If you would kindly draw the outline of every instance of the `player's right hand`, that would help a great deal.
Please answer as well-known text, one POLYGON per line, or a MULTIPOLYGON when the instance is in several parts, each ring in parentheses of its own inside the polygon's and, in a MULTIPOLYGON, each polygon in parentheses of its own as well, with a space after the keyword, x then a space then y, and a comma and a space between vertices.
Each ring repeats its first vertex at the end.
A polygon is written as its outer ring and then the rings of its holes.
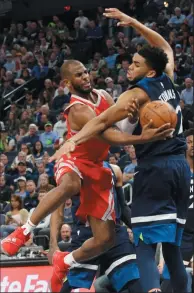
POLYGON ((75 143, 74 145, 71 141, 67 141, 60 147, 61 148, 54 153, 56 154, 54 154, 49 158, 49 162, 57 161, 56 162, 64 155, 67 155, 68 159, 69 158, 72 156, 69 154, 75 150, 75 143))
POLYGON ((105 11, 105 13, 103 13, 104 16, 108 18, 111 18, 119 20, 119 23, 118 21, 117 26, 121 26, 126 27, 130 26, 134 20, 134 19, 120 11, 119 9, 115 8, 106 8, 105 11))
POLYGON ((143 143, 160 140, 164 140, 167 138, 168 138, 172 137, 173 133, 176 130, 172 128, 170 128, 170 123, 167 123, 162 126, 158 128, 153 128, 153 124, 152 119, 150 122, 143 127, 141 137, 142 143, 143 143))

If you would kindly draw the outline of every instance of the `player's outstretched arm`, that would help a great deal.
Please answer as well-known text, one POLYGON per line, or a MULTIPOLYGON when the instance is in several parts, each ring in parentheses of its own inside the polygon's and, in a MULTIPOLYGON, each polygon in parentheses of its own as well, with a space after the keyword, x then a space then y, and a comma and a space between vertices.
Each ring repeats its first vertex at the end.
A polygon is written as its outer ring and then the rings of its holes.
POLYGON ((119 10, 115 8, 107 8, 105 11, 104 15, 109 18, 113 18, 119 20, 118 26, 130 26, 132 27, 136 30, 146 39, 148 43, 152 46, 158 47, 164 50, 168 57, 169 62, 168 63, 166 67, 166 72, 173 81, 173 79, 174 73, 173 75, 174 69, 174 60, 173 51, 171 47, 168 43, 161 35, 147 27, 135 19, 125 14, 119 10))
MULTIPOLYGON (((138 95, 139 89, 133 89, 122 94, 116 104, 112 106, 104 112, 98 116, 94 118, 87 118, 89 122, 85 124, 81 130, 74 136, 70 139, 50 158, 50 161, 58 160, 63 154, 67 154, 69 157, 70 152, 74 151, 75 147, 80 144, 100 134, 105 130, 113 125, 117 122, 129 116, 129 112, 132 116, 136 115, 138 107, 137 102, 133 97, 138 95)), ((150 124, 143 128, 142 134, 137 136, 126 134, 128 133, 119 134, 119 138, 118 136, 109 137, 108 141, 111 142, 111 139, 118 144, 138 144, 147 142, 155 140, 160 140, 165 138, 169 136, 173 129, 169 129, 169 123, 157 129, 152 129, 150 124), (118 140, 121 139, 121 141, 118 140)), ((138 99, 140 103, 145 103, 147 100, 147 98, 142 98, 139 95, 138 99)), ((80 110, 75 117, 85 115, 80 110)), ((88 110, 89 112, 92 113, 92 111, 88 110)))

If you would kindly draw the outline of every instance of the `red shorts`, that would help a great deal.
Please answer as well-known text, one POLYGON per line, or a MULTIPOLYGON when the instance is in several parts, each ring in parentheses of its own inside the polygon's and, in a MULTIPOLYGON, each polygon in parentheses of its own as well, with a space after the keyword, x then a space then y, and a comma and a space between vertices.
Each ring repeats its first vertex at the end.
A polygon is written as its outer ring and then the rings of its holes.
POLYGON ((55 166, 55 178, 58 185, 63 175, 70 172, 76 172, 82 180, 82 184, 80 192, 80 206, 76 214, 79 217, 85 222, 87 221, 87 216, 90 216, 104 220, 115 220, 114 202, 114 198, 112 190, 112 175, 110 169, 104 168, 102 163, 94 163, 90 161, 85 160, 73 157, 73 158, 68 159, 65 154, 57 163, 55 166))

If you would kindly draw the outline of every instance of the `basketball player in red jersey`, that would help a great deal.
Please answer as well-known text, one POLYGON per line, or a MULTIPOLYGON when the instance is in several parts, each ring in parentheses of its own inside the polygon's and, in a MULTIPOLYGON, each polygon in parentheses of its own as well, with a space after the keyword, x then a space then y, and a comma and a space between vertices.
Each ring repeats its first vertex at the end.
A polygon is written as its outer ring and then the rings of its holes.
MULTIPOLYGON (((39 222, 47 215, 56 209, 67 199, 80 192, 81 200, 81 204, 77 214, 83 219, 88 220, 93 232, 93 237, 84 243, 82 247, 75 251, 69 254, 60 252, 55 253, 53 259, 54 268, 53 281, 57 279, 60 283, 64 275, 64 271, 77 262, 85 261, 98 255, 111 247, 114 242, 114 207, 111 189, 111 182, 112 180, 110 172, 103 168, 102 162, 107 156, 109 147, 109 143, 125 144, 142 143, 153 140, 162 139, 170 134, 169 126, 166 125, 158 129, 153 129, 145 127, 142 135, 134 137, 126 133, 122 133, 112 128, 107 129, 101 136, 101 138, 94 138, 86 143, 77 147, 70 158, 66 156, 62 156, 56 165, 56 181, 58 186, 49 192, 46 197, 38 206, 33 213, 30 219, 25 225, 18 229, 8 237, 2 241, 2 250, 9 255, 15 254, 18 250, 28 239, 30 234, 39 222)), ((104 91, 100 91, 92 90, 87 69, 78 61, 72 60, 67 62, 61 67, 62 78, 72 94, 70 105, 66 110, 68 125, 68 137, 70 138, 77 132, 91 119, 91 115, 96 116, 106 110, 109 106, 113 104, 111 97, 104 91)), ((136 113, 137 108, 134 102, 127 104, 124 112, 133 114, 136 113)))

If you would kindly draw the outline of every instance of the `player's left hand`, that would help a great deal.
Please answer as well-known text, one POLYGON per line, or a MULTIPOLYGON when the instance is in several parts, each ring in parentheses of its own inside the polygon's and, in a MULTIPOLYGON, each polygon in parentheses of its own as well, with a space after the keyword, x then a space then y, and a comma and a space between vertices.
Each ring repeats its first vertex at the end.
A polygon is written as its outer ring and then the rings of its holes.
POLYGON ((158 128, 153 128, 153 121, 151 120, 148 124, 143 127, 141 137, 142 143, 146 143, 148 142, 160 140, 164 140, 167 138, 172 137, 174 130, 173 128, 170 128, 170 123, 167 123, 162 126, 158 128))
POLYGON ((125 109, 126 110, 128 111, 128 119, 130 123, 134 124, 138 121, 139 117, 139 103, 137 99, 133 99, 132 102, 128 103, 125 109))
POLYGON ((119 20, 119 23, 118 21, 117 26, 127 27, 131 25, 135 19, 134 19, 120 11, 119 9, 115 8, 106 8, 105 11, 105 13, 103 13, 104 16, 108 18, 111 18, 119 20))
POLYGON ((137 122, 139 117, 139 103, 137 99, 131 99, 133 100, 129 101, 125 108, 125 109, 128 113, 128 118, 129 122, 133 124, 137 122))
POLYGON ((66 141, 60 148, 60 149, 56 151, 54 155, 53 155, 49 158, 49 162, 57 161, 56 162, 64 155, 67 155, 68 159, 69 158, 72 156, 69 154, 75 150, 75 144, 70 140, 71 141, 66 141))

